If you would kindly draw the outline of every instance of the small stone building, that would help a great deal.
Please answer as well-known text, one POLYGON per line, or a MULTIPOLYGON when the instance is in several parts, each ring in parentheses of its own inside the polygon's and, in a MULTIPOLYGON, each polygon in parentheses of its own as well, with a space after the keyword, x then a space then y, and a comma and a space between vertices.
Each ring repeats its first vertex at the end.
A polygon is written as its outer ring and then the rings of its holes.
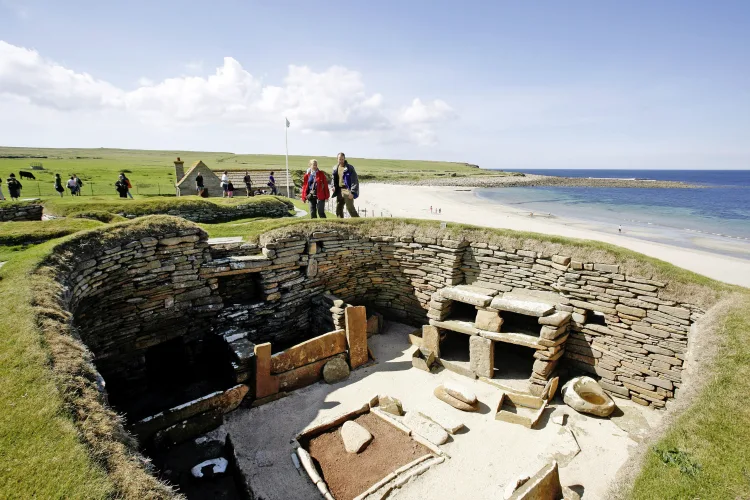
MULTIPOLYGON (((199 172, 203 175, 204 185, 208 190, 209 197, 218 197, 222 196, 221 177, 225 170, 212 170, 201 161, 196 162, 186 173, 184 169, 184 162, 178 157, 175 162, 176 196, 197 195, 195 181, 199 172)), ((270 173, 275 171, 275 178, 278 196, 287 196, 287 185, 286 172, 281 170, 252 170, 238 169, 227 170, 227 174, 235 189, 235 196, 245 195, 245 188, 243 180, 247 172, 251 177, 254 194, 270 194, 268 183, 270 173)), ((295 190, 292 179, 290 179, 289 195, 295 197, 295 190)))
POLYGON ((203 185, 208 191, 209 197, 220 197, 222 193, 220 178, 201 161, 196 162, 187 172, 184 172, 184 162, 178 158, 175 162, 175 169, 177 182, 176 185, 176 192, 177 196, 190 195, 197 195, 195 180, 200 173, 203 177, 203 185))

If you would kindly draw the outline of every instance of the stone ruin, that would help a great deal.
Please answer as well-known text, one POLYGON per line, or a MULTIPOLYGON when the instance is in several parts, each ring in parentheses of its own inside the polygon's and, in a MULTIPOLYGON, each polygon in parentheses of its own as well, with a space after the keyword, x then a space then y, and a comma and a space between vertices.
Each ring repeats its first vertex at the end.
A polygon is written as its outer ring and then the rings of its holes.
POLYGON ((419 346, 443 368, 539 397, 561 367, 593 375, 608 394, 661 409, 680 387, 691 325, 704 313, 699 307, 663 298, 664 283, 623 273, 617 264, 573 261, 569 257, 501 247, 483 242, 434 237, 359 234, 354 230, 321 229, 273 238, 260 245, 230 239, 209 240, 199 227, 176 223, 150 235, 122 233, 105 244, 93 244, 85 234, 60 245, 51 259, 64 290, 60 298, 72 315, 75 330, 90 351, 100 376, 103 397, 128 420, 126 425, 150 454, 200 435, 220 425, 224 414, 237 408, 263 404, 322 379, 325 365, 335 359, 345 361, 352 370, 374 361, 367 348, 367 336, 382 326, 383 318, 425 328, 402 340, 419 346))

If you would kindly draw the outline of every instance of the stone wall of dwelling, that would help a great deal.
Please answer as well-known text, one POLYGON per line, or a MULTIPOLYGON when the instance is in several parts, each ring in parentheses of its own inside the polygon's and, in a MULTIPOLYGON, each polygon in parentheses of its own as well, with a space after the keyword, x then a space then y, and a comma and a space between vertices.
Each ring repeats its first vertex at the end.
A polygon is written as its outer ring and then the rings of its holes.
POLYGON ((639 403, 662 407, 680 385, 687 349, 690 325, 704 313, 697 307, 660 298, 660 292, 667 284, 620 273, 619 265, 577 262, 563 256, 543 256, 531 251, 509 251, 484 243, 470 243, 465 252, 463 269, 467 282, 506 291, 518 288, 554 291, 561 295, 558 309, 572 312, 571 332, 566 344, 564 359, 572 366, 599 376, 601 385, 611 393, 630 398, 639 403))
POLYGON ((74 315, 74 323, 83 341, 93 353, 96 365, 111 388, 127 394, 134 394, 147 389, 146 379, 145 352, 150 347, 180 336, 184 337, 190 353, 197 354, 201 347, 200 339, 210 329, 211 319, 223 305, 214 282, 200 277, 199 272, 203 264, 210 259, 205 233, 197 227, 176 232, 126 241, 111 247, 102 249, 94 255, 79 255, 66 278, 68 293, 68 306, 74 315))
MULTIPOLYGON (((273 205, 258 203, 258 204, 253 203, 234 205, 218 206, 207 201, 205 204, 182 207, 175 208, 167 211, 166 214, 186 219, 194 222, 205 223, 217 223, 230 221, 239 219, 261 217, 274 218, 287 217, 290 207, 284 204, 273 204, 273 205)), ((128 218, 133 218, 137 216, 133 214, 123 213, 122 215, 128 218)))
POLYGON ((42 221, 43 206, 40 204, 5 202, 0 205, 0 222, 17 221, 42 221))
MULTIPOLYGON (((223 335, 228 342, 243 343, 242 349, 251 353, 253 344, 271 342, 279 350, 342 326, 343 304, 362 304, 391 318, 414 324, 426 324, 438 291, 448 286, 466 283, 508 292, 516 288, 554 292, 561 298, 557 309, 573 313, 563 359, 571 366, 598 376, 605 390, 641 403, 662 406, 680 386, 690 326, 704 312, 694 306, 663 299, 664 283, 623 274, 617 264, 575 262, 560 255, 539 255, 533 251, 504 249, 485 243, 438 238, 344 235, 331 230, 274 239, 264 245, 207 244, 206 234, 196 227, 171 233, 119 242, 116 246, 78 257, 64 279, 69 290, 69 308, 84 342, 92 351, 104 377, 130 382, 135 389, 143 378, 143 349, 178 336, 196 340, 206 334, 223 335)), ((244 381, 252 372, 245 355, 238 371, 244 381)))

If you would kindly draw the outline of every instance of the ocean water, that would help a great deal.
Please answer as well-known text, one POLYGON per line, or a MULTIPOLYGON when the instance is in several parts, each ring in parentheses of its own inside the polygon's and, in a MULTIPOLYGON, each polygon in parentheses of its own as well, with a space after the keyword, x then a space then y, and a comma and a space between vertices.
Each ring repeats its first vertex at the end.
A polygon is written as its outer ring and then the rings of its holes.
POLYGON ((666 180, 688 182, 702 187, 691 189, 551 187, 490 188, 477 190, 478 197, 513 207, 523 212, 533 212, 537 215, 558 218, 606 232, 617 232, 618 225, 623 225, 623 234, 649 240, 712 251, 744 258, 750 258, 750 170, 733 171, 657 170, 522 170, 528 173, 574 177, 666 180))

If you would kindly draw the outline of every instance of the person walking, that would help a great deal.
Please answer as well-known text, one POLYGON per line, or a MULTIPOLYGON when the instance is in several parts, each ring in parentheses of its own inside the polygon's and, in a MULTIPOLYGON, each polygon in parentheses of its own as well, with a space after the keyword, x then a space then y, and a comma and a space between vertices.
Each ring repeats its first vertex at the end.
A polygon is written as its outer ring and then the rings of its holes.
POLYGON ((620 225, 618 225, 618 233, 622 233, 622 226, 620 225))
POLYGON ((227 193, 229 198, 233 198, 234 191, 234 187, 232 182, 230 181, 228 181, 227 186, 227 193))
POLYGON ((246 171, 243 180, 246 190, 246 196, 248 197, 253 196, 252 187, 252 181, 251 176, 250 176, 248 171, 246 171))
POLYGON ((228 171, 224 171, 221 178, 221 184, 222 190, 223 192, 222 197, 227 197, 228 195, 228 186, 229 182, 228 171))
POLYGON ((0 201, 5 201, 6 199, 2 191, 2 180, 0 177, 0 201))
POLYGON ((73 174, 73 175, 76 185, 75 195, 77 196, 81 196, 81 192, 83 185, 83 183, 79 177, 75 174, 73 174))
POLYGON ((359 187, 357 174, 353 166, 347 162, 345 154, 342 152, 337 155, 338 164, 333 168, 332 180, 334 189, 333 194, 336 198, 336 216, 339 218, 344 218, 344 206, 351 217, 359 217, 354 205, 353 200, 359 197, 359 187))
POLYGON ((204 180, 202 174, 199 173, 196 177, 195 179, 196 187, 196 191, 197 195, 202 196, 202 193, 205 188, 204 187, 204 180))
POLYGON ((302 201, 307 202, 309 205, 310 218, 326 218, 325 211, 325 203, 330 197, 330 193, 326 176, 318 167, 317 160, 313 159, 309 161, 309 167, 308 171, 304 176, 302 186, 302 201))
POLYGON ((77 184, 74 176, 71 176, 69 180, 67 181, 66 185, 70 191, 71 195, 72 196, 76 196, 77 184))
POLYGON ((118 192, 120 198, 124 198, 127 199, 127 193, 128 189, 127 184, 124 179, 124 175, 121 174, 115 184, 116 191, 118 192))
POLYGON ((128 197, 133 200, 133 196, 130 191, 132 189, 132 185, 130 181, 127 177, 123 171, 121 175, 128 189, 127 192, 127 197, 128 197))
POLYGON ((277 192, 276 185, 273 171, 271 171, 269 177, 269 181, 267 185, 271 188, 271 194, 276 196, 277 192))
POLYGON ((22 186, 21 182, 17 180, 15 174, 12 172, 7 180, 7 185, 10 197, 12 201, 17 201, 20 197, 22 186))
POLYGON ((64 187, 63 187, 61 178, 59 173, 57 173, 56 175, 55 173, 54 189, 58 192, 61 197, 62 198, 64 194, 64 187))

